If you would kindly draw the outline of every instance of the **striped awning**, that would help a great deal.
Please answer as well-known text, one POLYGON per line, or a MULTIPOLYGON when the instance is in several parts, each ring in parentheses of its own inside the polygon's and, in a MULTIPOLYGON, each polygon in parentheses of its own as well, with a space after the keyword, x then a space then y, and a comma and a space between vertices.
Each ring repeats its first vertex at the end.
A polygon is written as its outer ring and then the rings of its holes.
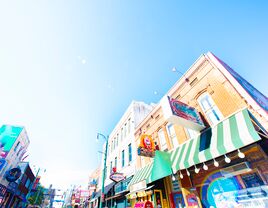
POLYGON ((134 184, 138 183, 145 180, 147 184, 151 182, 150 177, 153 166, 153 162, 148 165, 142 168, 137 171, 128 185, 128 187, 129 187, 134 184))
POLYGON ((146 185, 160 179, 170 175, 172 174, 172 172, 170 160, 170 153, 156 150, 155 152, 155 156, 153 162, 141 169, 136 172, 136 173, 130 182, 128 186, 129 187, 132 185, 140 182, 146 180, 146 185), (161 167, 160 169, 158 168, 161 167))
POLYGON ((248 111, 244 109, 226 119, 221 122, 216 126, 205 131, 200 134, 196 138, 188 140, 177 148, 171 152, 171 156, 170 157, 172 169, 174 173, 180 170, 185 169, 197 164, 208 161, 248 145, 253 143, 261 139, 255 130, 250 118, 248 111))

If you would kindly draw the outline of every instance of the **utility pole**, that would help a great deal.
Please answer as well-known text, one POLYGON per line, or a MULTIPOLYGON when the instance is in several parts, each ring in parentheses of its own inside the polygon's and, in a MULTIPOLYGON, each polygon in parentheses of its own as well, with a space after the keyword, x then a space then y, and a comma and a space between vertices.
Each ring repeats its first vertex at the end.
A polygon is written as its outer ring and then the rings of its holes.
POLYGON ((107 170, 106 163, 107 156, 108 140, 109 136, 105 136, 102 134, 98 133, 97 136, 97 140, 99 140, 99 136, 102 136, 105 140, 105 152, 103 153, 104 155, 104 166, 102 176, 102 181, 101 194, 101 198, 99 206, 99 208, 102 208, 102 203, 104 199, 104 184, 106 176, 106 168, 107 170))

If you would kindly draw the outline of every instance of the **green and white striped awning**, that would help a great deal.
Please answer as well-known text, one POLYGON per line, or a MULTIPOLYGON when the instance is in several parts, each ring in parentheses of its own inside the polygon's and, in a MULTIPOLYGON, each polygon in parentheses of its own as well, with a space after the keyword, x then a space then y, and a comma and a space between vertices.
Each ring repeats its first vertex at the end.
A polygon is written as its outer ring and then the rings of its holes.
POLYGON ((146 181, 146 185, 160 179, 170 175, 172 174, 172 172, 170 160, 170 153, 166 152, 159 151, 155 151, 155 156, 153 162, 141 169, 137 171, 130 182, 128 186, 129 187, 134 184, 136 184, 140 182, 145 180, 146 181))
POLYGON ((137 171, 128 185, 128 187, 129 187, 134 184, 138 183, 145 180, 147 184, 151 182, 150 179, 152 177, 150 177, 153 166, 153 162, 148 165, 142 168, 137 171))
POLYGON ((250 118, 248 111, 244 109, 226 119, 221 122, 216 126, 208 130, 197 136, 197 138, 191 139, 187 141, 171 152, 170 158, 171 162, 172 169, 174 173, 180 170, 185 169, 197 164, 208 161, 248 145, 253 143, 261 139, 255 130, 250 118), (204 138, 209 140, 210 138, 210 143, 206 149, 200 151, 200 144, 204 142, 204 138))

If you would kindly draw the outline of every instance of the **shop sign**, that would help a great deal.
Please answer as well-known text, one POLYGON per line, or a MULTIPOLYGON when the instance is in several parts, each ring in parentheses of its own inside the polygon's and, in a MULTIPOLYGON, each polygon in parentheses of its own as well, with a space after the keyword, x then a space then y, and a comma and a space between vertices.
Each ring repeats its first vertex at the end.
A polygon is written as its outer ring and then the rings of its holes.
POLYGON ((142 181, 141 181, 137 183, 130 186, 130 192, 132 192, 144 189, 146 188, 146 181, 144 180, 142 181))
POLYGON ((115 173, 117 172, 113 173, 110 175, 110 179, 115 182, 117 183, 125 179, 125 176, 121 173, 115 173))
POLYGON ((161 105, 165 119, 171 123, 176 124, 198 131, 200 131, 205 128, 205 126, 200 116, 198 111, 194 108, 186 104, 175 99, 168 97, 170 96, 165 96, 161 101, 161 105))
POLYGON ((196 195, 192 193, 191 193, 187 195, 186 198, 188 206, 198 206, 198 201, 196 195))
POLYGON ((144 202, 139 202, 135 203, 134 208, 153 208, 153 206, 152 202, 148 201, 144 202))
POLYGON ((154 157, 155 151, 155 145, 153 140, 151 136, 146 134, 143 134, 140 139, 140 143, 138 149, 138 155, 141 156, 150 157, 154 157))
POLYGON ((21 175, 21 169, 19 168, 13 168, 11 169, 6 172, 6 176, 5 177, 7 181, 11 182, 15 182, 21 175))

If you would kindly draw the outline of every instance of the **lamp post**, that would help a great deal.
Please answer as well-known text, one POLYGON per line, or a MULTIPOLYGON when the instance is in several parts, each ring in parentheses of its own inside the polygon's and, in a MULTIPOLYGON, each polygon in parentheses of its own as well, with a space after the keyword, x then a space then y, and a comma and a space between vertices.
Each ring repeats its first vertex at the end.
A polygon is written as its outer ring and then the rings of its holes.
POLYGON ((107 170, 106 165, 107 154, 108 142, 108 137, 110 136, 106 136, 100 133, 97 133, 97 141, 98 141, 100 136, 104 139, 106 144, 105 145, 105 152, 103 153, 104 155, 104 165, 102 177, 102 181, 101 194, 101 199, 100 201, 99 208, 102 208, 102 202, 104 199, 103 194, 104 196, 104 183, 106 176, 106 168, 107 170))
POLYGON ((189 79, 186 77, 185 76, 183 73, 176 69, 178 68, 174 67, 172 68, 172 72, 176 72, 180 74, 184 77, 186 82, 189 82, 189 79))

